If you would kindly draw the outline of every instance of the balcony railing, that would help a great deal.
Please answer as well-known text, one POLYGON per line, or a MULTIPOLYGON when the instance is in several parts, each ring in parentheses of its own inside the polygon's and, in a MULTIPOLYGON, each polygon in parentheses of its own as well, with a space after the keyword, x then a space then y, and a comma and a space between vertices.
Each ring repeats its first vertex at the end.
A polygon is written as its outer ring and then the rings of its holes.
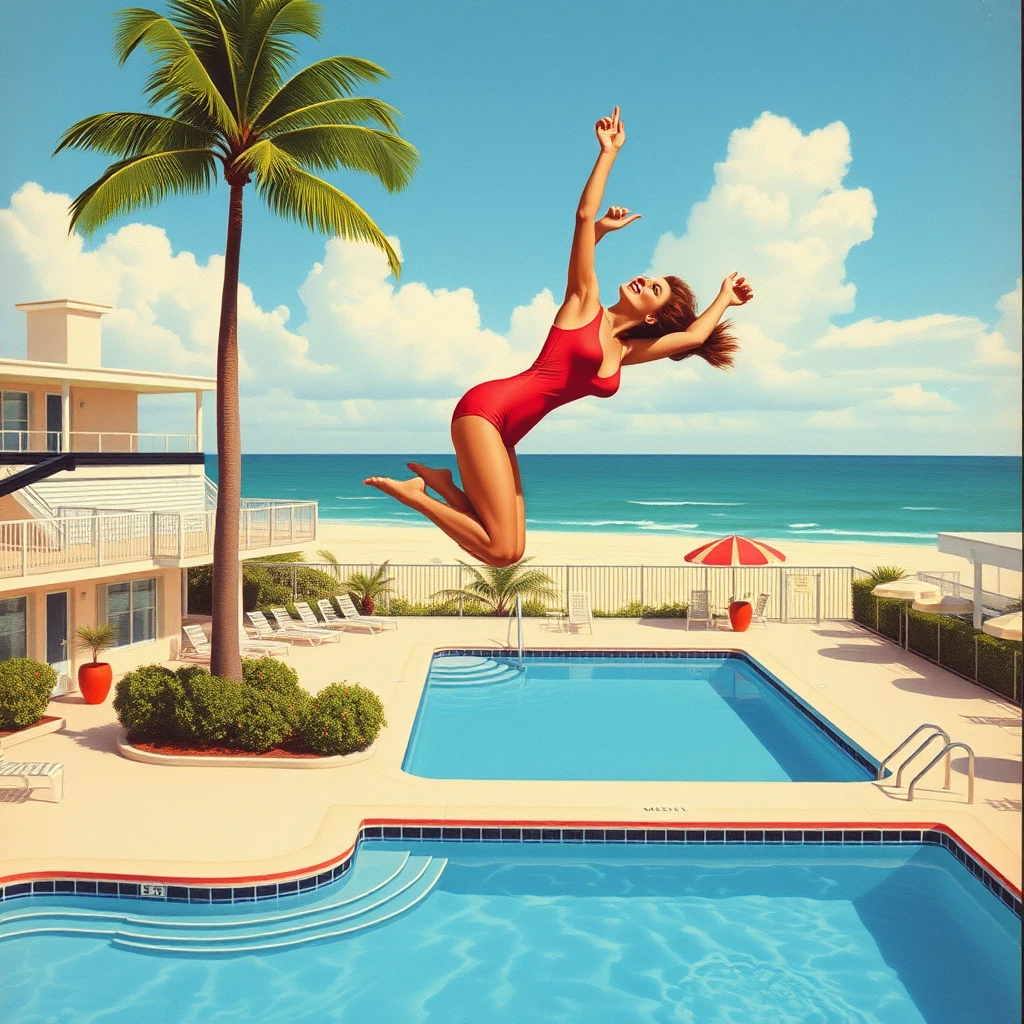
MULTIPOLYGON (((212 555, 216 510, 180 513, 137 511, 107 512, 83 515, 66 514, 50 519, 8 521, 0 522, 0 577, 36 575, 72 569, 151 560, 174 564, 182 560, 212 555)), ((317 503, 247 499, 240 510, 239 549, 243 551, 310 542, 316 537, 317 503)))
MULTIPOLYGON (((140 433, 97 431, 70 431, 68 437, 69 450, 74 452, 141 453, 189 453, 198 451, 196 435, 181 433, 140 433)), ((29 430, 11 430, 5 429, 0 432, 0 450, 10 452, 47 452, 60 453, 63 449, 63 437, 61 431, 29 430)))

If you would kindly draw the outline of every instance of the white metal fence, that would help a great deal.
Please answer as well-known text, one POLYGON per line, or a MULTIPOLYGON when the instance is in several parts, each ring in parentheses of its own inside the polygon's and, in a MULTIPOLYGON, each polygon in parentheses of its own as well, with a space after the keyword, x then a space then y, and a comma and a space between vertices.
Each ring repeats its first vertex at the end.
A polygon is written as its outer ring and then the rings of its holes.
MULTIPOLYGON (((215 510, 184 513, 101 510, 84 511, 79 509, 62 509, 62 515, 48 519, 8 521, 0 522, 0 576, 34 575, 67 569, 157 559, 179 560, 213 554, 215 510)), ((240 510, 239 546, 241 551, 313 541, 316 534, 317 503, 246 500, 240 510)))
MULTIPOLYGON (((550 611, 567 608, 569 591, 588 591, 595 614, 639 614, 640 608, 689 604, 693 590, 709 590, 712 608, 724 610, 733 598, 755 602, 760 594, 768 594, 765 617, 781 621, 815 621, 852 618, 851 582, 853 570, 849 567, 740 567, 605 565, 529 565, 529 569, 541 571, 550 578, 554 596, 538 599, 550 611)), ((419 605, 438 604, 440 591, 464 589, 473 581, 472 573, 460 564, 389 564, 387 574, 393 580, 390 592, 382 601, 386 609, 395 598, 419 605)), ((379 563, 264 563, 262 567, 272 572, 296 592, 299 569, 319 569, 340 581, 355 573, 371 574, 379 568, 379 563)))

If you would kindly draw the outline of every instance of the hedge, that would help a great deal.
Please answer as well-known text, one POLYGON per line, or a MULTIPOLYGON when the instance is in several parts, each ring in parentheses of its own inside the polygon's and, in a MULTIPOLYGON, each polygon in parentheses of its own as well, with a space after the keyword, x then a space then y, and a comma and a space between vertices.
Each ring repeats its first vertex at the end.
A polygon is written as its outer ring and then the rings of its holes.
MULTIPOLYGON (((974 629, 973 624, 961 617, 919 612, 911 608, 909 614, 908 647, 912 650, 1013 700, 1019 700, 1022 664, 1021 644, 996 638, 974 629), (1014 692, 1014 667, 1016 653, 1017 693, 1014 692)), ((852 589, 854 619, 902 645, 906 602, 874 597, 871 593, 872 585, 869 580, 855 580, 852 589)))
POLYGON ((634 601, 613 612, 594 611, 594 617, 659 618, 686 618, 688 614, 688 603, 672 603, 653 606, 634 601))
POLYGON ((0 663, 0 730, 20 729, 33 724, 43 716, 49 703, 51 693, 57 683, 57 672, 52 666, 29 658, 10 658, 0 663))
POLYGON ((195 747, 224 746, 251 752, 262 752, 286 743, 294 750, 326 754, 344 754, 367 747, 385 724, 383 706, 375 693, 356 684, 332 684, 313 699, 301 688, 295 670, 270 658, 242 660, 243 680, 242 684, 213 675, 203 666, 185 666, 173 672, 159 665, 144 666, 126 674, 118 683, 113 705, 120 722, 127 729, 129 741, 169 741, 195 747))
MULTIPOLYGON (((332 575, 321 570, 300 566, 295 569, 296 596, 293 598, 291 567, 273 569, 269 566, 288 565, 297 559, 282 555, 279 559, 256 559, 243 562, 242 600, 244 611, 261 610, 284 606, 291 608, 294 599, 313 603, 322 598, 329 598, 341 592, 341 587, 332 575)), ((188 600, 189 612, 197 614, 212 614, 213 564, 188 568, 188 600)))

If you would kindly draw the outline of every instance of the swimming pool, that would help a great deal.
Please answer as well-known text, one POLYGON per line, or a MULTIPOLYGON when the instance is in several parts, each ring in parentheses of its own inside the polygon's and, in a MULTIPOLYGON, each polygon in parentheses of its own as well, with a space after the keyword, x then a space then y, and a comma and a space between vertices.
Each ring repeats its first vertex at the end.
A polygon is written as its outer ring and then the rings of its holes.
POLYGON ((519 669, 516 658, 493 652, 459 652, 434 655, 402 766, 404 771, 421 777, 459 779, 707 781, 864 781, 873 777, 872 763, 863 750, 828 724, 752 658, 738 652, 613 652, 593 654, 530 652, 519 669))
POLYGON ((692 1020, 774 1024, 962 1024, 1019 1022, 1020 920, 940 845, 709 845, 435 842, 361 842, 351 872, 311 894, 225 907, 90 897, 33 897, 5 902, 0 913, 0 1019, 9 1024, 98 1019, 114 1024, 178 1024, 182 1021, 258 1024, 305 1021, 529 1024, 542 1021, 635 1022, 692 1020), (211 947, 247 944, 248 953, 211 953, 211 947), (32 933, 3 941, 13 930, 32 933))

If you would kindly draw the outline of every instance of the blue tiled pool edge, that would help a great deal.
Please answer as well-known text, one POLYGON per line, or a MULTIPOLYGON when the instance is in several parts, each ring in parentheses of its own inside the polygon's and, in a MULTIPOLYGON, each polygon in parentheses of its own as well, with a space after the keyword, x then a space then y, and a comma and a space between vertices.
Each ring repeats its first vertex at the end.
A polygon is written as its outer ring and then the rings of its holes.
POLYGON ((946 826, 902 826, 895 828, 819 826, 808 828, 737 827, 737 823, 695 827, 632 825, 599 825, 595 823, 475 823, 397 822, 373 820, 360 826, 355 846, 330 865, 314 873, 277 882, 252 880, 238 886, 164 884, 164 895, 143 895, 140 879, 87 879, 65 876, 9 882, 0 886, 0 903, 37 896, 70 895, 97 896, 182 903, 247 903, 305 892, 333 883, 350 869, 361 840, 489 842, 681 845, 754 845, 851 846, 924 845, 943 846, 1020 919, 1022 915, 1021 899, 946 826))

